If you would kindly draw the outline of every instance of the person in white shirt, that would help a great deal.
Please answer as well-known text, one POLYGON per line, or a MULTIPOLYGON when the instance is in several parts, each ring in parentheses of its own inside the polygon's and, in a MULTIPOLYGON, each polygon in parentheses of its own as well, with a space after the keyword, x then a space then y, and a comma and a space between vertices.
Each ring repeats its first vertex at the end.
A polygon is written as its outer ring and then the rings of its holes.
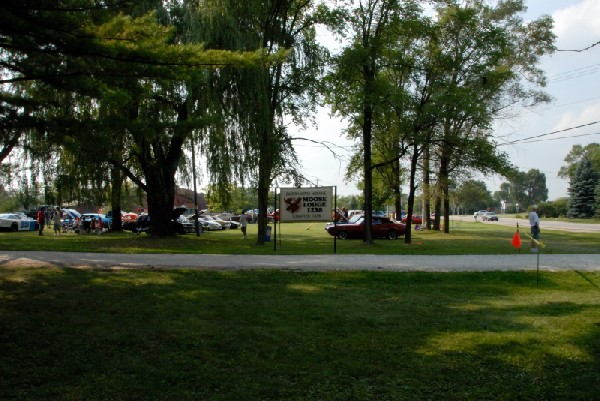
POLYGON ((240 216, 240 226, 243 236, 242 238, 245 239, 247 238, 246 232, 247 228, 247 222, 248 216, 247 216, 245 211, 242 211, 242 213, 240 216))
POLYGON ((538 206, 533 204, 532 210, 529 214, 529 222, 531 229, 531 234, 533 239, 531 243, 531 252, 537 252, 537 243, 533 240, 538 240, 540 231, 539 222, 539 217, 537 213, 538 206))

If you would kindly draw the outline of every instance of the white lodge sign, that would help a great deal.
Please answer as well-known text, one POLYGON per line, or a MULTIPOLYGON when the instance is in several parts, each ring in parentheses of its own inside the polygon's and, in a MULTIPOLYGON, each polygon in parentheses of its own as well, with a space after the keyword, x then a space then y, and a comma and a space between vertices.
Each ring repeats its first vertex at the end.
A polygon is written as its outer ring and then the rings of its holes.
POLYGON ((333 187, 318 187, 314 188, 280 188, 280 221, 284 222, 301 221, 330 221, 334 205, 333 198, 333 187))

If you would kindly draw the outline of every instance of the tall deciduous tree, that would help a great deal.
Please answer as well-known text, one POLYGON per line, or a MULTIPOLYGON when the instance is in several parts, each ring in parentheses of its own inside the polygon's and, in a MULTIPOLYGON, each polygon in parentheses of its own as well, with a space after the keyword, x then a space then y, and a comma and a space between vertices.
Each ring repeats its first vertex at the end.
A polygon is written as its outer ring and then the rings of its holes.
MULTIPOLYGON (((227 141, 227 134, 236 133, 238 138, 229 148, 243 150, 243 163, 239 165, 236 178, 243 180, 249 176, 258 190, 258 244, 264 243, 269 192, 275 179, 280 179, 300 183, 301 179, 291 137, 287 129, 284 118, 288 118, 302 125, 306 124, 317 105, 317 83, 324 67, 325 49, 317 44, 315 26, 319 19, 319 10, 314 0, 271 0, 265 1, 251 0, 245 1, 224 0, 213 2, 203 19, 211 29, 204 32, 200 36, 208 48, 239 50, 262 48, 268 54, 276 54, 284 49, 288 55, 282 63, 241 70, 236 68, 225 69, 211 76, 211 87, 217 88, 212 93, 223 107, 222 141, 227 141)), ((222 159, 209 159, 209 170, 216 171, 211 165, 222 163, 222 159)), ((217 186, 222 180, 215 174, 213 181, 217 186)))
MULTIPOLYGON (((488 135, 492 120, 514 104, 534 105, 549 98, 540 88, 544 83, 544 74, 537 67, 541 56, 553 50, 552 20, 547 16, 525 24, 517 15, 525 10, 524 1, 512 0, 490 6, 482 1, 473 1, 461 4, 457 2, 446 2, 438 10, 438 20, 440 55, 436 61, 437 67, 447 72, 442 78, 445 83, 442 91, 444 114, 442 134, 436 144, 439 151, 438 195, 443 195, 445 230, 449 227, 449 205, 447 183, 451 172, 458 168, 471 168, 485 173, 492 172, 508 173, 510 167, 506 155, 498 151, 488 135)), ((441 213, 436 207, 436 219, 441 213)))
MULTIPOLYGON (((377 110, 381 110, 385 98, 386 86, 382 78, 384 54, 396 36, 393 31, 402 17, 403 9, 399 0, 360 0, 356 6, 352 2, 347 6, 348 20, 351 31, 350 43, 335 60, 334 70, 330 78, 329 102, 336 113, 349 119, 354 129, 349 131, 360 134, 362 165, 365 221, 370 223, 373 209, 373 134, 377 110)), ((373 242, 371 224, 366 223, 364 240, 367 244, 373 242)))

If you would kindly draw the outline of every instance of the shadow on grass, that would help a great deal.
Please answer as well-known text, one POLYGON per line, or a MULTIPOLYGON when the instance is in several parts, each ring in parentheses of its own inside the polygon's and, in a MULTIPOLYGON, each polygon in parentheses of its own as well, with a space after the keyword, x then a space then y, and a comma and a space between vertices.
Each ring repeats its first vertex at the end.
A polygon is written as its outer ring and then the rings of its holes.
MULTIPOLYGON (((594 399, 598 387, 600 313, 596 289, 574 273, 544 273, 537 288, 534 272, 430 274, 424 273, 340 272, 336 273, 141 271, 87 271, 52 269, 0 270, 0 390, 3 400, 192 400, 253 399, 274 400, 533 399, 594 399)), ((600 281, 599 274, 587 275, 591 284, 600 281)))

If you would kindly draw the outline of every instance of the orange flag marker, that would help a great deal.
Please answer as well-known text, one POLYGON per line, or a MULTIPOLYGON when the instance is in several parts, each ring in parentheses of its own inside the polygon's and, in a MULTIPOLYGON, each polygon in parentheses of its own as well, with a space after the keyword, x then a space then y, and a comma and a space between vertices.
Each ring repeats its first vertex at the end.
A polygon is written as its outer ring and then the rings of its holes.
POLYGON ((519 226, 517 222, 517 228, 512 240, 512 244, 516 249, 520 249, 522 243, 519 232, 519 226))

